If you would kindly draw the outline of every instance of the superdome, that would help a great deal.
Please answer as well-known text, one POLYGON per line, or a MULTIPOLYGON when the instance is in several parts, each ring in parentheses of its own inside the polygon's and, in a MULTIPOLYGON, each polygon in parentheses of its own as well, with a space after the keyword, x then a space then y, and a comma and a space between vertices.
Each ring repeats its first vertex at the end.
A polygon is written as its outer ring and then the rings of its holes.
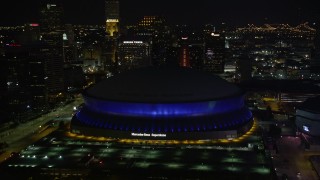
POLYGON ((232 138, 237 137, 249 130, 252 125, 252 113, 244 106, 243 91, 236 86, 216 76, 191 69, 166 67, 149 67, 123 73, 105 80, 85 90, 83 94, 85 106, 73 117, 71 127, 72 132, 81 134, 99 136, 105 136, 113 138, 168 139, 203 139, 232 138))
POLYGON ((123 73, 105 80, 86 90, 85 94, 88 96, 106 100, 136 102, 182 102, 203 101, 221 99, 239 95, 243 92, 238 87, 220 78, 220 77, 187 68, 169 67, 149 67, 147 68, 139 69, 123 73))

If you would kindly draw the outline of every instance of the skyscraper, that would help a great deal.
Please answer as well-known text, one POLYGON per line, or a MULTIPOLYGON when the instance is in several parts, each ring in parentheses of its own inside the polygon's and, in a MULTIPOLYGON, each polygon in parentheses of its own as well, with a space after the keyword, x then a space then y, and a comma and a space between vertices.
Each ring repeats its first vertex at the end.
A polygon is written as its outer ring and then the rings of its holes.
MULTIPOLYGON (((0 124, 1 124, 9 119, 7 118, 8 112, 6 107, 8 106, 7 99, 7 76, 6 78, 8 68, 7 65, 7 60, 3 59, 5 58, 0 58, 0 64, 1 62, 0 71, 0 124)), ((0 55, 3 56, 5 55, 0 52, 0 55)))
POLYGON ((119 43, 118 48, 118 58, 119 70, 122 71, 138 68, 145 67, 151 65, 150 56, 150 47, 149 43, 141 41, 123 41, 119 43))
POLYGON ((65 33, 63 35, 63 59, 65 64, 67 64, 76 61, 76 54, 77 54, 74 37, 74 33, 73 26, 70 24, 66 24, 65 27, 65 33))
POLYGON ((61 94, 64 90, 64 83, 63 76, 64 78, 63 69, 63 23, 62 21, 63 9, 60 3, 46 3, 42 5, 40 12, 40 28, 41 40, 45 45, 41 48, 41 52, 42 56, 46 58, 45 68, 46 74, 46 83, 48 90, 49 100, 55 101, 57 96, 61 94))
POLYGON ((136 30, 136 36, 146 41, 148 41, 151 45, 151 54, 152 64, 156 66, 161 65, 166 63, 166 61, 168 54, 167 50, 171 40, 170 31, 168 27, 164 18, 159 16, 144 16, 142 20, 138 22, 138 24, 136 30))
POLYGON ((241 55, 237 60, 236 64, 237 66, 237 71, 240 76, 239 79, 241 81, 250 80, 252 77, 253 59, 251 58, 247 55, 241 55))
POLYGON ((179 65, 182 67, 190 67, 190 61, 189 46, 188 41, 187 43, 188 37, 182 37, 181 42, 179 61, 179 65))
POLYGON ((45 61, 45 56, 42 55, 41 50, 42 50, 41 45, 37 44, 35 45, 30 47, 29 62, 28 61, 29 68, 30 84, 29 86, 31 93, 33 105, 33 109, 37 109, 41 110, 47 108, 48 88, 47 90, 46 81, 47 77, 45 69, 46 64, 45 61))
POLYGON ((41 34, 44 36, 54 32, 61 31, 62 29, 63 21, 62 23, 63 15, 63 9, 61 4, 57 3, 44 3, 41 5, 40 12, 40 24, 41 34))
POLYGON ((218 33, 213 32, 210 34, 208 34, 205 40, 205 53, 204 70, 209 72, 216 73, 223 73, 224 71, 224 64, 225 48, 225 44, 224 36, 218 33))
POLYGON ((106 0, 105 5, 106 24, 106 30, 107 36, 112 37, 114 37, 118 35, 119 31, 119 21, 120 17, 119 8, 119 1, 117 0, 106 0))
POLYGON ((28 52, 26 48, 19 44, 8 44, 5 48, 5 54, 2 58, 7 62, 7 72, 5 75, 7 79, 7 95, 8 105, 7 109, 9 110, 12 120, 19 121, 23 119, 27 112, 28 108, 30 108, 31 98, 29 89, 29 85, 28 56, 28 52))
POLYGON ((204 44, 203 31, 198 30, 186 25, 178 25, 173 28, 173 33, 177 38, 177 43, 179 47, 179 62, 180 66, 189 67, 193 68, 194 69, 202 70, 203 65, 204 53, 204 44))
POLYGON ((105 66, 105 70, 108 71, 112 70, 110 71, 116 72, 116 62, 117 56, 116 58, 117 46, 117 42, 119 35, 120 26, 119 23, 120 23, 119 2, 118 0, 106 0, 105 3, 105 9, 106 27, 105 32, 106 30, 106 36, 105 47, 103 50, 103 57, 102 62, 105 66))

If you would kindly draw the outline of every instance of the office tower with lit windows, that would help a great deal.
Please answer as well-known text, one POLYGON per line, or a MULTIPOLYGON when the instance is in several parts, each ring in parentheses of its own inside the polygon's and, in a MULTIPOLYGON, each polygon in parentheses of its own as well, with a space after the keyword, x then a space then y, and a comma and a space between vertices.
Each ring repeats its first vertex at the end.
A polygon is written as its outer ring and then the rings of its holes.
POLYGON ((3 108, 10 117, 7 120, 23 121, 29 118, 35 112, 39 112, 45 110, 47 107, 47 94, 48 90, 46 84, 47 70, 46 65, 48 58, 43 56, 44 52, 42 50, 48 46, 46 43, 39 41, 40 37, 40 27, 38 23, 28 23, 24 25, 24 30, 20 32, 17 32, 16 38, 13 43, 6 43, 3 47, 3 55, 1 56, 3 69, 1 77, 5 80, 5 86, 1 85, 3 98, 0 98, 6 104, 3 108))
POLYGON ((144 67, 151 65, 150 56, 150 47, 149 43, 141 41, 129 40, 131 41, 121 41, 118 45, 118 61, 120 73, 122 71, 139 68, 144 67))
POLYGON ((182 37, 181 40, 180 44, 179 61, 179 66, 182 67, 190 67, 190 54, 189 50, 188 37, 182 37))
POLYGON ((199 43, 191 43, 189 46, 190 65, 193 69, 201 70, 203 66, 204 51, 204 47, 203 43, 197 42, 199 43))
POLYGON ((76 49, 74 33, 73 26, 70 24, 66 24, 65 27, 65 33, 63 33, 63 60, 65 64, 69 64, 75 61, 76 61, 76 56, 77 52, 76 49))
POLYGON ((46 57, 45 69, 46 71, 46 84, 48 91, 49 101, 54 102, 56 101, 58 96, 60 96, 64 91, 64 84, 63 63, 64 65, 63 58, 63 21, 62 23, 63 10, 62 6, 58 3, 46 3, 41 6, 40 15, 40 32, 41 36, 40 40, 46 45, 41 50, 42 56, 46 57))
POLYGON ((40 32, 40 24, 36 23, 29 23, 24 25, 25 31, 22 32, 21 39, 19 40, 27 53, 26 56, 27 60, 28 76, 28 83, 29 81, 28 89, 30 93, 31 102, 30 105, 30 110, 37 112, 45 111, 48 107, 48 90, 47 85, 48 73, 47 69, 48 64, 47 60, 52 59, 48 55, 47 49, 50 49, 50 46, 44 41, 40 41, 41 34, 45 34, 42 32, 44 31, 40 32))
POLYGON ((40 37, 40 27, 38 23, 28 23, 24 25, 24 30, 21 35, 19 39, 19 43, 20 42, 23 44, 29 44, 34 42, 39 41, 40 37))
POLYGON ((105 28, 106 34, 105 49, 103 49, 103 56, 104 58, 102 64, 105 64, 105 69, 114 71, 114 73, 116 73, 115 66, 116 68, 117 41, 119 36, 120 26, 120 8, 119 1, 117 0, 106 0, 105 3, 105 16, 106 26, 105 28))
POLYGON ((7 70, 5 76, 7 81, 6 96, 7 94, 8 105, 7 109, 10 114, 10 119, 18 122, 25 118, 27 112, 30 107, 31 99, 29 88, 29 84, 28 57, 28 53, 27 49, 20 44, 14 43, 6 45, 5 50, 5 54, 1 57, 3 61, 6 61, 7 66, 7 70))
POLYGON ((204 45, 202 42, 196 41, 193 39, 189 37, 182 37, 180 42, 179 53, 179 65, 182 67, 189 67, 195 69, 201 70, 203 65, 204 50, 204 45))
POLYGON ((46 36, 53 35, 51 34, 56 33, 62 30, 63 28, 63 9, 61 4, 59 3, 44 3, 41 5, 40 14, 40 26, 42 38, 46 39, 46 36))
POLYGON ((225 39, 223 35, 215 32, 210 33, 206 34, 205 41, 205 50, 204 67, 203 67, 205 71, 214 73, 219 74, 223 73, 224 71, 225 45, 225 39))
POLYGON ((117 0, 106 0, 105 2, 105 6, 106 24, 106 30, 107 36, 111 37, 115 37, 118 36, 119 30, 120 29, 119 24, 120 15, 119 8, 119 1, 117 0))
MULTIPOLYGON (((13 104, 19 103, 22 108, 23 106, 22 111, 29 111, 33 110, 38 112, 46 109, 48 104, 48 81, 49 75, 47 69, 49 65, 48 59, 51 59, 51 52, 49 52, 50 46, 43 42, 37 41, 30 41, 26 44, 17 44, 19 43, 9 44, 5 49, 5 56, 2 56, 8 65, 8 71, 6 75, 8 81, 7 85, 8 89, 8 94, 11 94, 11 98, 10 103, 13 104), (20 100, 18 99, 28 99, 26 100, 20 100)), ((15 112, 15 110, 11 108, 10 112, 15 112)))
POLYGON ((51 54, 47 51, 48 47, 48 45, 42 42, 36 42, 28 45, 29 57, 28 63, 29 69, 29 83, 30 81, 29 88, 31 93, 32 99, 32 108, 35 110, 43 110, 47 108, 48 106, 48 90, 49 92, 47 85, 48 75, 46 70, 47 64, 47 58, 51 56, 51 54))
POLYGON ((144 16, 137 24, 136 35, 140 37, 142 37, 146 39, 152 38, 153 35, 156 30, 157 25, 158 26, 162 26, 164 22, 165 21, 161 18, 157 16, 144 16))
POLYGON ((200 31, 186 25, 177 25, 172 29, 174 36, 178 37, 177 38, 178 52, 179 62, 180 66, 186 67, 190 67, 194 69, 202 70, 203 65, 204 53, 204 46, 203 31, 200 31))
POLYGON ((135 36, 147 41, 151 44, 151 59, 152 65, 156 66, 165 64, 168 54, 168 49, 170 42, 171 38, 170 34, 170 30, 166 24, 166 22, 164 18, 159 16, 144 16, 138 23, 135 30, 135 36))
MULTIPOLYGON (((0 124, 4 123, 9 118, 5 117, 9 114, 8 113, 6 110, 7 105, 8 107, 7 100, 7 95, 6 97, 7 89, 7 80, 6 76, 7 72, 7 63, 4 59, 0 58, 0 64, 1 62, 0 71, 0 124)), ((1 57, 2 56, 5 55, 0 53, 1 57)))
POLYGON ((238 73, 239 77, 239 81, 243 81, 250 80, 252 78, 253 64, 253 59, 251 58, 247 55, 241 55, 241 56, 237 58, 236 65, 236 70, 238 73))

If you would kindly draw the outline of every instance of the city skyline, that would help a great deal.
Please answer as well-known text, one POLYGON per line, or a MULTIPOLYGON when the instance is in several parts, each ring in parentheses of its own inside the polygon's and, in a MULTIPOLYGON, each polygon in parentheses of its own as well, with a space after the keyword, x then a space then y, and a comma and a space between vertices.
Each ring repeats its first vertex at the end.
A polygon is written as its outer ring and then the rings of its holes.
MULTIPOLYGON (((167 0, 157 1, 136 0, 138 1, 120 0, 120 12, 122 25, 134 24, 145 15, 157 15, 164 16, 167 20, 169 24, 188 24, 192 25, 213 24, 218 24, 224 22, 231 25, 262 24, 265 23, 283 23, 298 24, 306 21, 313 23, 316 19, 319 10, 314 5, 316 0, 309 0, 302 3, 294 1, 284 0, 280 2, 275 0, 264 1, 259 3, 252 0, 247 0, 239 2, 225 1, 221 2, 203 1, 195 3, 193 2, 171 2, 167 0)), ((104 8, 104 0, 100 0, 92 2, 70 0, 68 1, 61 1, 64 7, 65 19, 65 23, 78 24, 104 24, 105 13, 104 8)), ((38 22, 38 10, 42 1, 36 0, 30 2, 19 0, 14 1, 10 1, 0 8, 1 25, 6 26, 18 25, 30 22, 38 22)))
POLYGON ((320 9, 314 0, 300 2, 287 0, 237 1, 184 1, 110 0, 35 0, 29 1, 13 0, 0 7, 0 179, 177 179, 257 179, 262 180, 285 179, 320 179, 320 85, 320 9))

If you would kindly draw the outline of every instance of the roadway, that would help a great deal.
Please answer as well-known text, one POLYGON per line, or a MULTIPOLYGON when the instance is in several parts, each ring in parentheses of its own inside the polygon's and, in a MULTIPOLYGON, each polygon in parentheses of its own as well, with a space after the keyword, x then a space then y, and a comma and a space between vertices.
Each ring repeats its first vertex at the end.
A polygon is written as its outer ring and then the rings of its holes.
POLYGON ((0 142, 6 142, 9 146, 5 148, 5 152, 0 155, 0 163, 4 161, 5 159, 9 157, 12 152, 19 152, 26 147, 31 144, 46 136, 57 129, 58 129, 58 126, 48 126, 48 122, 52 121, 59 125, 60 120, 70 121, 73 114, 73 110, 75 106, 77 107, 83 102, 82 98, 78 97, 72 102, 64 106, 60 106, 55 110, 51 112, 33 120, 22 124, 12 129, 8 129, 7 131, 1 132, 0 137, 0 142))
POLYGON ((320 152, 315 152, 305 151, 302 145, 299 137, 287 136, 284 136, 276 142, 279 150, 279 154, 273 154, 273 162, 278 176, 281 180, 282 175, 285 174, 287 175, 289 179, 314 180, 319 179, 319 178, 312 166, 309 157, 312 155, 319 155, 320 152))

